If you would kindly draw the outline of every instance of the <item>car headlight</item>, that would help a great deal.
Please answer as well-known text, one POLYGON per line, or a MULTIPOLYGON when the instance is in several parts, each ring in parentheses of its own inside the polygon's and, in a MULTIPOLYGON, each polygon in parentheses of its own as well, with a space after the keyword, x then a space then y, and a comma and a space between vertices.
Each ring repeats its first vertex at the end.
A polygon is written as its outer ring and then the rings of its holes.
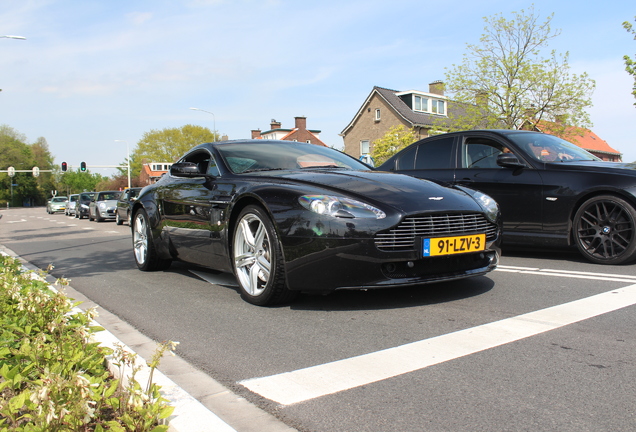
POLYGON ((106 204, 102 202, 103 203, 99 203, 98 205, 101 210, 106 210, 106 204))
POLYGON ((497 202, 493 198, 488 195, 478 191, 460 186, 457 186, 458 188, 467 193, 478 203, 483 210, 487 218, 492 222, 497 222, 499 214, 499 208, 497 202))
POLYGON ((305 208, 315 213, 323 215, 329 215, 334 217, 347 218, 365 218, 382 219, 387 216, 383 211, 363 202, 341 197, 322 195, 304 195, 299 198, 299 203, 305 208))

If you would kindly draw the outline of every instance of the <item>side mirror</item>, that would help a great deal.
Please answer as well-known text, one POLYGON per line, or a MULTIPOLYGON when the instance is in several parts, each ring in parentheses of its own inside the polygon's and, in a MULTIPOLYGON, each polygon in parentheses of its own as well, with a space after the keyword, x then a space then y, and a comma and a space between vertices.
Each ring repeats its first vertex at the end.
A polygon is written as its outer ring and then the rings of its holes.
POLYGON ((520 162, 516 155, 509 153, 502 153, 497 156, 497 165, 508 168, 518 168, 527 166, 524 163, 520 162))
POLYGON ((197 164, 192 162, 173 163, 170 169, 171 176, 188 178, 195 177, 199 177, 203 176, 203 173, 200 173, 199 168, 197 164))

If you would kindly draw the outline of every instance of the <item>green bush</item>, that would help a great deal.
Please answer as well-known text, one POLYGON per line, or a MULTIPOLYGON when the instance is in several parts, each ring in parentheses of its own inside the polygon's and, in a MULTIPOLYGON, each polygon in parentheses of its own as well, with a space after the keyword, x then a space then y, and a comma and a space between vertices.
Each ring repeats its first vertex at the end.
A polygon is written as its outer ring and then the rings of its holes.
MULTIPOLYGON (((150 431, 155 432, 166 431, 168 427, 161 423, 174 411, 160 395, 158 385, 149 382, 145 390, 135 379, 134 356, 119 347, 113 350, 90 341, 90 334, 104 329, 90 325, 95 314, 92 309, 85 312, 73 312, 74 305, 62 294, 50 289, 47 283, 30 272, 22 272, 20 262, 10 257, 0 255, 0 431, 48 432, 67 431, 150 431), (119 367, 123 378, 123 368, 132 367, 132 377, 125 386, 122 380, 113 378, 107 369, 105 356, 113 355, 115 365, 119 367)), ((175 343, 160 345, 161 354, 175 343)), ((153 358, 151 373, 158 364, 158 360, 153 358)), ((62 285, 68 282, 57 280, 62 285)))

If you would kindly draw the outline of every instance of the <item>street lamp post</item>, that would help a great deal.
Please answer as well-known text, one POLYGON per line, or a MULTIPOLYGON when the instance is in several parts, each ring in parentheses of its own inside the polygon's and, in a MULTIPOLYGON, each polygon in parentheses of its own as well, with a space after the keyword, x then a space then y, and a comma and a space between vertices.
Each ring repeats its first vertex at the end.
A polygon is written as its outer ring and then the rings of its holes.
POLYGON ((189 109, 194 110, 201 111, 212 115, 213 117, 214 131, 214 141, 216 142, 217 135, 216 126, 216 122, 214 113, 201 109, 192 107, 189 109))
POLYGON ((127 141, 123 140, 115 140, 115 142, 124 142, 126 143, 127 151, 127 170, 128 188, 132 187, 131 186, 131 177, 130 162, 130 158, 129 147, 127 141))

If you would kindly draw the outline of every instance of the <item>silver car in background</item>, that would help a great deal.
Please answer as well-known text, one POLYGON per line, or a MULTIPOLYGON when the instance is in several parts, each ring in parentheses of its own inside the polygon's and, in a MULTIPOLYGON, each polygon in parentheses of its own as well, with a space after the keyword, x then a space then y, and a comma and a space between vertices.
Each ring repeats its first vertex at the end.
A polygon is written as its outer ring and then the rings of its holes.
POLYGON ((109 219, 115 219, 116 215, 117 201, 121 193, 120 191, 101 191, 96 193, 89 206, 88 216, 90 221, 96 220, 94 221, 100 222, 109 219))
POLYGON ((75 215, 76 207, 76 203, 79 197, 79 194, 71 194, 67 200, 66 203, 65 215, 69 216, 73 216, 75 215))

